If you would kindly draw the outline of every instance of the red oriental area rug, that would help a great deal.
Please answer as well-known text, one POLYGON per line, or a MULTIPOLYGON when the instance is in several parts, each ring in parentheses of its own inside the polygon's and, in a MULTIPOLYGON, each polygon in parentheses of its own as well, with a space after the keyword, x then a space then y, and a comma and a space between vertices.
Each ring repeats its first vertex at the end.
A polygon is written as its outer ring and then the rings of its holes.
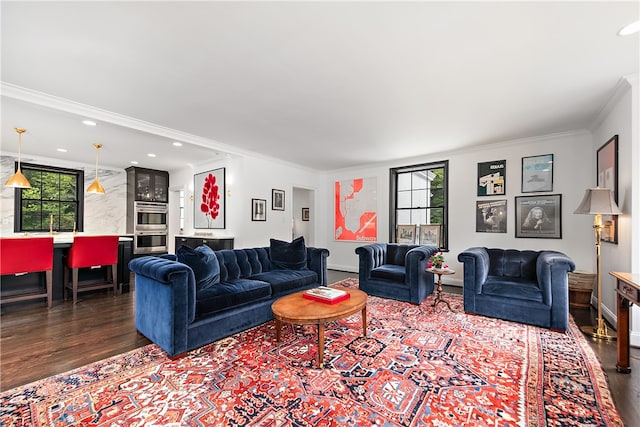
MULTIPOLYGON (((335 426, 622 426, 621 418, 617 413, 598 360, 574 322, 565 333, 462 313, 462 296, 446 294, 456 313, 439 306, 436 313, 431 306, 433 295, 419 306, 375 297, 368 297, 368 335, 363 338, 360 314, 329 324, 326 329, 325 370, 317 369, 317 339, 315 327, 284 325, 281 348, 275 347, 275 325, 273 321, 193 351, 179 360, 170 360, 155 344, 69 372, 4 392, 0 397, 0 426, 335 426)), ((340 285, 357 287, 357 279, 347 279, 340 285)))

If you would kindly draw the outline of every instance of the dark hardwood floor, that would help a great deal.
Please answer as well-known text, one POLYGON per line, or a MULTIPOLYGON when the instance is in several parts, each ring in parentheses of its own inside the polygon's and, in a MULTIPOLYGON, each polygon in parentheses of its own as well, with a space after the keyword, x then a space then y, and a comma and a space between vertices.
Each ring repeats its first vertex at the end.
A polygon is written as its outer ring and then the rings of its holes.
MULTIPOLYGON (((115 295, 104 290, 80 294, 81 301, 74 306, 70 301, 58 302, 48 311, 44 302, 29 302, 6 304, 1 307, 0 324, 0 390, 3 391, 53 375, 65 372, 102 359, 136 349, 151 342, 136 332, 134 324, 134 293, 115 295)), ((616 357, 616 343, 591 340, 591 345, 599 359, 607 376, 616 406, 627 426, 640 426, 640 348, 631 348, 631 366, 633 371, 630 375, 617 373, 615 369, 616 357)), ((572 315, 578 324, 589 324, 594 316, 593 310, 583 309, 571 309, 572 315)), ((343 278, 358 277, 354 274, 329 270, 329 282, 332 283, 343 278)), ((445 292, 462 293, 459 287, 445 286, 445 292)))

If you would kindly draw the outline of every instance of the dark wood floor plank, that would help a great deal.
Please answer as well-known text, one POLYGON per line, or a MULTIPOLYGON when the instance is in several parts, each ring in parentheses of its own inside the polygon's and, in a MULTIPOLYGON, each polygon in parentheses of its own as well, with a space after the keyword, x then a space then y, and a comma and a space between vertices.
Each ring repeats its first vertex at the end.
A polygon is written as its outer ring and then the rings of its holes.
MULTIPOLYGON (((2 305, 0 319, 0 390, 6 390, 57 374, 63 373, 100 360, 136 349, 150 343, 146 338, 136 332, 134 322, 134 293, 115 295, 102 291, 81 294, 82 300, 75 305, 71 302, 57 302, 49 311, 42 302, 30 301, 2 305)), ((601 342, 591 340, 591 344, 600 361, 607 376, 616 406, 627 426, 640 426, 640 348, 631 348, 631 366, 633 371, 629 376, 615 372, 616 342, 601 342)), ((572 315, 579 325, 593 322, 594 310, 572 309, 572 315)), ((329 283, 348 277, 358 277, 354 274, 329 270, 329 283)), ((461 294, 461 288, 445 286, 445 291, 461 294)))

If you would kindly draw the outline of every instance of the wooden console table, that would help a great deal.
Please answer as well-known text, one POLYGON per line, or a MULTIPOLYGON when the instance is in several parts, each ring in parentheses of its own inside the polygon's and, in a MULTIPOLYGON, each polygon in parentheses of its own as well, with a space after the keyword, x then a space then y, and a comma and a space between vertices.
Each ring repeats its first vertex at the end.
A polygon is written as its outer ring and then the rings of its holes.
POLYGON ((630 363, 629 333, 629 308, 630 304, 635 304, 640 306, 640 274, 635 274, 620 272, 610 272, 610 275, 616 278, 617 282, 616 288, 617 296, 617 359, 616 370, 621 373, 631 373, 630 363))

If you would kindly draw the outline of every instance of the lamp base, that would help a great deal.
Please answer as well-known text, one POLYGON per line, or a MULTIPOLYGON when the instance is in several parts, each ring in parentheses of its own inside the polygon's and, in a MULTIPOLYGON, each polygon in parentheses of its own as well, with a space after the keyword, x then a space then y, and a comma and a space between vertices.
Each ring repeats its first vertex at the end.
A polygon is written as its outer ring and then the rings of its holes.
POLYGON ((617 338, 617 333, 614 331, 609 331, 603 319, 598 319, 598 326, 591 326, 587 325, 580 327, 583 333, 592 337, 593 338, 600 339, 608 341, 615 341, 617 338))

